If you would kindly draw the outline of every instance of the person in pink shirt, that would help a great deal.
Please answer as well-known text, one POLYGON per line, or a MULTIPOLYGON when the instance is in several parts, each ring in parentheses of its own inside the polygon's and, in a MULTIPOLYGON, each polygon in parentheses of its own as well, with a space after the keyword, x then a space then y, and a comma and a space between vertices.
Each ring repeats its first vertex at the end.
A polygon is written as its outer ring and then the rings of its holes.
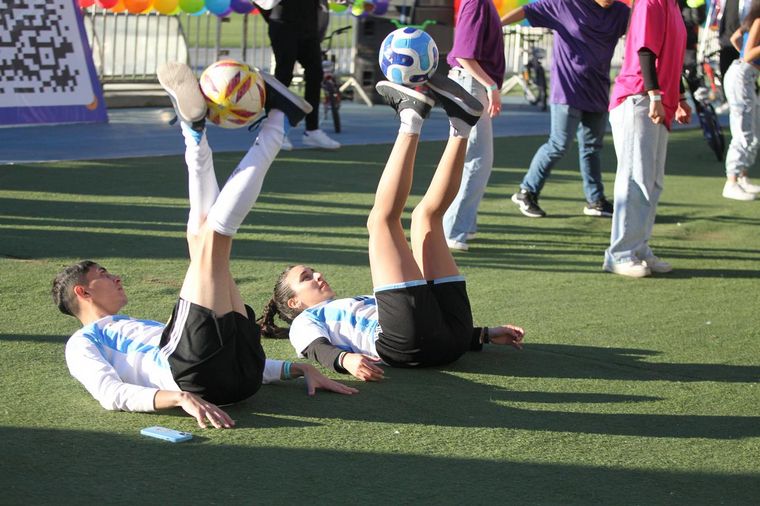
POLYGON ((692 111, 686 100, 681 80, 681 74, 686 42, 686 31, 677 0, 635 0, 632 5, 631 17, 626 40, 624 64, 615 82, 610 101, 610 121, 618 164, 614 188, 614 212, 612 222, 610 245, 606 251, 603 267, 605 271, 632 277, 644 277, 656 273, 670 272, 673 266, 656 257, 649 245, 655 218, 657 205, 663 186, 668 136, 673 121, 689 123, 692 111))

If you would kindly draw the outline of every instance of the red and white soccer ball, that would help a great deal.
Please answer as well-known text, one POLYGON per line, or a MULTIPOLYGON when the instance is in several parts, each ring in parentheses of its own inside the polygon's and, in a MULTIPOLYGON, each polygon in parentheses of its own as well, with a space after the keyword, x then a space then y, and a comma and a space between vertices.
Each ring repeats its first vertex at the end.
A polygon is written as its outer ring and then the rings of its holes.
POLYGON ((237 128, 246 126, 255 121, 263 110, 266 98, 265 84, 260 74, 243 63, 232 60, 221 60, 211 65, 205 69, 200 78, 200 86, 208 106, 208 119, 213 123, 224 128, 237 128))

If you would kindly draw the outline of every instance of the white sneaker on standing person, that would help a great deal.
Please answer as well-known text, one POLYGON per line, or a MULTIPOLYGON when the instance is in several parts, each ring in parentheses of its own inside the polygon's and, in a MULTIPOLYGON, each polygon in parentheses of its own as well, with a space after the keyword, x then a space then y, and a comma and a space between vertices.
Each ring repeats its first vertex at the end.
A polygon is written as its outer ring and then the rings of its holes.
POLYGON ((288 136, 288 135, 287 131, 284 136, 281 148, 282 151, 289 151, 293 150, 293 146, 288 136))
POLYGON ((305 130, 302 139, 305 146, 334 150, 341 147, 340 143, 330 138, 322 129, 317 129, 313 130, 305 130))

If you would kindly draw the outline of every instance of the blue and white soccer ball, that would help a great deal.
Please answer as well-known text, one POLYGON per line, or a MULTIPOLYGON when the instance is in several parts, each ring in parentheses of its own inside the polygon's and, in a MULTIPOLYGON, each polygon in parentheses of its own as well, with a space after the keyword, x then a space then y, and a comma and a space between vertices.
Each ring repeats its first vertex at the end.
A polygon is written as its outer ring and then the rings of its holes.
POLYGON ((438 63, 438 49, 433 39, 424 31, 410 27, 397 29, 386 36, 381 45, 379 56, 379 63, 382 71, 388 80, 396 84, 409 85, 416 85, 425 83, 436 71, 438 63))

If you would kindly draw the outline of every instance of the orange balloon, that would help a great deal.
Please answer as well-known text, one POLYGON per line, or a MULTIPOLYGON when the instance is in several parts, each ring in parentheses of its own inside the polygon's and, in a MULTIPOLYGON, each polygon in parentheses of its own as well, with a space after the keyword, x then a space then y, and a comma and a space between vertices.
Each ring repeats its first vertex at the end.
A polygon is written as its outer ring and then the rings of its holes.
POLYGON ((117 0, 116 4, 110 8, 110 11, 116 13, 125 12, 126 8, 124 4, 124 0, 117 0))
POLYGON ((124 5, 127 11, 132 14, 138 14, 144 11, 150 7, 151 0, 123 0, 124 5))

